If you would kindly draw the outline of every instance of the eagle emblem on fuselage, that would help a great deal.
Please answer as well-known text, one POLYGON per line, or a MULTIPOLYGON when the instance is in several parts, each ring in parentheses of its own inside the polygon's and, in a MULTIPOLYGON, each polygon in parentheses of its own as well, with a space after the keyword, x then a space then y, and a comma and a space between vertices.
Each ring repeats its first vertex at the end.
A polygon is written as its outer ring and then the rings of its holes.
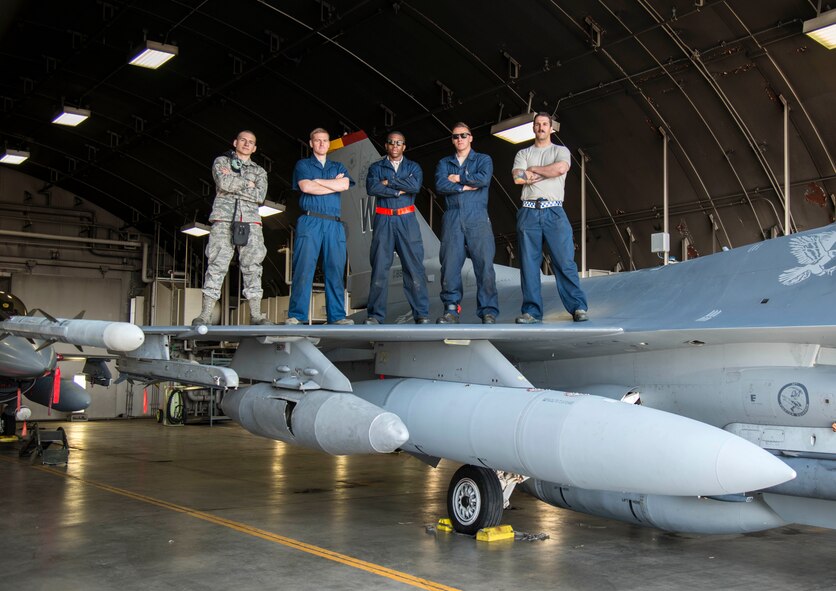
POLYGON ((791 237, 790 242, 790 251, 796 258, 800 266, 787 269, 779 276, 779 281, 785 285, 793 285, 805 280, 813 275, 822 276, 833 275, 836 271, 836 232, 831 231, 811 235, 791 237))

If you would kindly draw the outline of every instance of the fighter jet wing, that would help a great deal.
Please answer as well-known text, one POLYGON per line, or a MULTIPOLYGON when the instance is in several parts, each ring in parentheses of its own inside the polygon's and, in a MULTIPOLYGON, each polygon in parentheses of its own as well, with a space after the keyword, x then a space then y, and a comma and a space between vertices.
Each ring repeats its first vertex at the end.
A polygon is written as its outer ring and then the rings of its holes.
POLYGON ((570 323, 547 323, 532 325, 497 324, 493 325, 423 325, 396 324, 374 326, 362 325, 347 326, 319 325, 233 326, 204 326, 196 328, 184 326, 142 326, 144 333, 173 336, 177 338, 215 341, 228 340, 234 341, 249 337, 305 338, 314 339, 320 348, 327 351, 337 348, 364 349, 377 342, 441 342, 490 341, 499 351, 517 360, 534 361, 552 358, 571 358, 594 357, 621 353, 744 343, 812 343, 836 348, 836 326, 771 326, 749 327, 685 328, 658 330, 627 329, 614 325, 603 325, 590 323, 583 326, 570 323))
POLYGON ((591 342, 618 336, 623 333, 623 329, 616 326, 583 326, 567 323, 556 324, 522 325, 503 324, 487 325, 414 325, 410 324, 337 326, 333 325, 220 326, 201 326, 196 328, 179 326, 143 326, 143 331, 149 335, 159 334, 173 336, 177 338, 215 341, 226 340, 234 341, 249 337, 304 338, 315 339, 320 348, 326 350, 337 348, 370 348, 373 342, 437 342, 490 341, 501 350, 503 345, 512 343, 529 344, 539 344, 546 348, 559 344, 564 347, 585 346, 591 342))
POLYGON ((285 325, 263 326, 201 326, 196 328, 180 326, 144 326, 140 328, 147 334, 166 334, 186 337, 235 340, 243 337, 262 336, 295 336, 322 339, 347 340, 392 341, 410 340, 431 341, 453 338, 503 341, 558 340, 619 334, 624 330, 619 327, 609 326, 584 327, 562 324, 517 325, 507 324, 481 325, 432 325, 393 324, 389 325, 285 325))

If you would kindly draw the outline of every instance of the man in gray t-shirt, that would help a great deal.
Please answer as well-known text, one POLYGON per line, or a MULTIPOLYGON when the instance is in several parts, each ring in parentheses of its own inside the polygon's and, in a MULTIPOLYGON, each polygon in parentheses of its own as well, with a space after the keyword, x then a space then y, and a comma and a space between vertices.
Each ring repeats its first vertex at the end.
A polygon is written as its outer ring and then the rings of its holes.
POLYGON ((552 261, 558 293, 564 306, 576 322, 588 320, 586 295, 580 286, 577 268, 574 258, 574 245, 572 229, 563 208, 565 178, 571 164, 571 154, 565 146, 556 145, 551 142, 552 120, 550 114, 541 112, 535 115, 533 125, 536 143, 530 147, 519 151, 515 159, 512 173, 515 184, 522 185, 522 205, 517 214, 517 230, 523 299, 521 314, 515 321, 520 324, 534 324, 542 321, 543 313, 540 272, 543 255, 543 244, 548 248, 552 261))

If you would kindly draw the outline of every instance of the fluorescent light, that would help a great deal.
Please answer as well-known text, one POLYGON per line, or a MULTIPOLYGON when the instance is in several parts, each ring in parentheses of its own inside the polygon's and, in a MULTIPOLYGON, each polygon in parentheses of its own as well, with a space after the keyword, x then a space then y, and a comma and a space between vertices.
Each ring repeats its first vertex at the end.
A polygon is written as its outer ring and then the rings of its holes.
POLYGON ((210 226, 202 223, 196 222, 192 222, 181 227, 181 232, 187 234, 191 236, 199 237, 207 235, 210 233, 210 226))
POLYGON ((534 113, 525 113, 500 122, 491 127, 491 134, 499 138, 514 144, 528 141, 534 139, 533 124, 534 113))
MULTIPOLYGON (((533 126, 534 113, 525 113, 502 121, 496 124, 491 127, 491 134, 499 138, 514 144, 532 140, 535 138, 533 126)), ((552 119, 553 131, 555 132, 559 131, 559 124, 552 119)))
POLYGON ((286 208, 285 205, 279 204, 271 201, 265 200, 259 207, 258 212, 261 217, 267 217, 276 214, 284 212, 286 208))
POLYGON ((23 151, 10 149, 6 149, 2 156, 0 156, 0 162, 8 164, 16 165, 22 163, 30 157, 30 153, 27 151, 23 151))
POLYGON ((51 121, 56 124, 75 127, 90 117, 91 111, 90 110, 64 106, 62 112, 57 115, 57 116, 51 121))
POLYGON ((803 33, 807 35, 828 49, 832 49, 836 48, 836 8, 823 13, 813 19, 808 20, 803 23, 803 33))
POLYGON ((179 50, 177 46, 165 44, 149 40, 147 40, 143 46, 137 50, 136 54, 129 62, 129 64, 150 69, 157 69, 178 54, 179 50))

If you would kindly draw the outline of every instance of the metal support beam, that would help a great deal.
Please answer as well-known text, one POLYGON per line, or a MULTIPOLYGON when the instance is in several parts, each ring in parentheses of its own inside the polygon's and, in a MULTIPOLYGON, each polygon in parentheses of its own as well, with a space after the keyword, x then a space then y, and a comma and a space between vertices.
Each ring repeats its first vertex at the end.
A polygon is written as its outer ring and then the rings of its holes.
POLYGON ((581 277, 587 277, 587 222, 586 199, 586 164, 590 157, 581 149, 578 150, 581 158, 581 277))
MULTIPOLYGON (((663 231, 669 243, 669 191, 668 168, 668 149, 669 137, 664 127, 660 127, 659 130, 663 138, 663 207, 664 227, 663 231)), ((663 252, 663 265, 669 265, 670 254, 669 249, 663 252)))
POLYGON ((787 99, 782 95, 778 95, 783 107, 783 133, 784 143, 783 147, 784 153, 784 207, 785 211, 784 220, 784 235, 788 235, 792 232, 791 225, 790 177, 789 130, 789 113, 790 109, 787 99))

